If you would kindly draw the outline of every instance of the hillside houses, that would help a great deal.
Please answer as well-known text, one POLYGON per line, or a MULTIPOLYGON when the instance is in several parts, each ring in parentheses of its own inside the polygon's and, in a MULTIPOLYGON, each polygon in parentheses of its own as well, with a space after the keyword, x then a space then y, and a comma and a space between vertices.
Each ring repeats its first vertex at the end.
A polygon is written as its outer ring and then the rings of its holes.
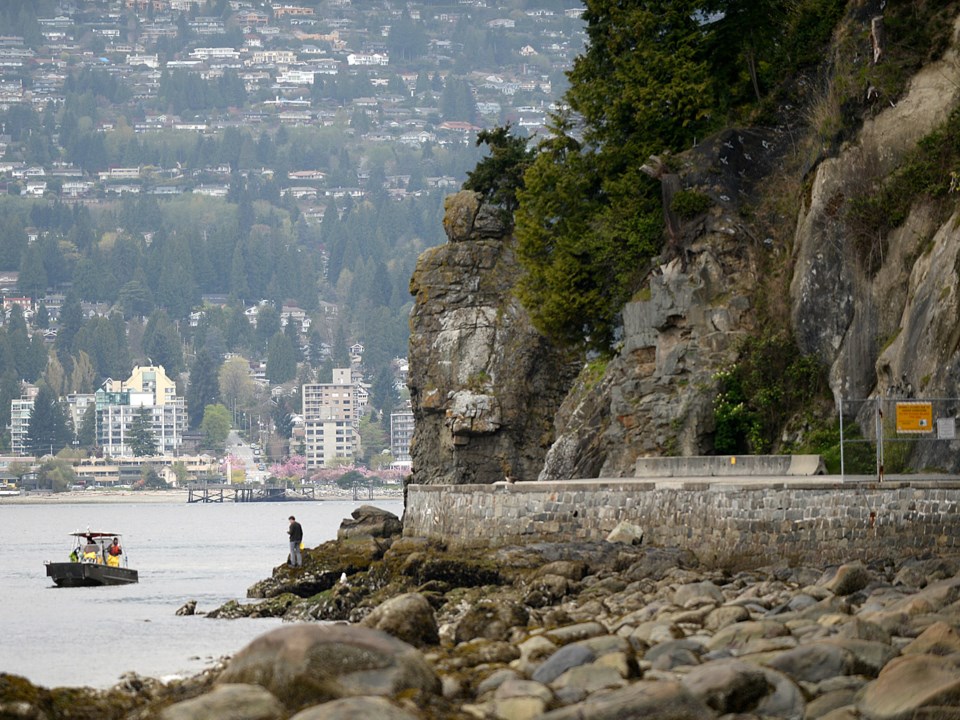
MULTIPOLYGON (((81 73, 97 73, 122 86, 118 102, 98 105, 97 129, 112 143, 114 134, 194 136, 216 135, 236 126, 270 134, 281 128, 343 127, 356 142, 393 143, 416 147, 453 145, 470 146, 478 130, 507 122, 531 135, 543 133, 558 82, 585 41, 578 2, 506 13, 491 0, 472 0, 442 7, 414 0, 400 6, 380 0, 362 3, 328 0, 302 5, 295 2, 232 0, 223 15, 203 15, 205 4, 199 0, 77 0, 59 5, 56 14, 38 18, 39 39, 0 35, 0 111, 25 103, 40 113, 64 104, 69 83, 81 73), (160 97, 171 78, 193 78, 187 85, 239 82, 246 99, 242 105, 213 109, 178 107, 160 97), (477 28, 508 50, 493 56, 465 55, 464 28, 477 28), (418 52, 410 54, 392 29, 412 22, 422 35, 418 52), (444 93, 453 82, 468 86, 471 105, 453 110, 444 93), (357 130, 352 125, 359 112, 367 119, 357 130), (342 95, 348 83, 363 90, 342 95)), ((7 152, 10 138, 0 135, 0 148, 9 160, 0 164, 0 189, 30 197, 58 197, 64 201, 93 203, 126 195, 174 196, 189 192, 221 196, 225 185, 214 167, 191 167, 188 175, 176 167, 123 165, 92 170, 73 165, 56 173, 52 163, 33 175, 17 163, 18 151, 7 152)), ((287 167, 279 178, 282 194, 294 197, 304 212, 345 191, 311 166, 287 167)), ((408 188, 393 183, 382 189, 402 200, 408 188)), ((230 169, 248 172, 276 169, 250 166, 230 169)))

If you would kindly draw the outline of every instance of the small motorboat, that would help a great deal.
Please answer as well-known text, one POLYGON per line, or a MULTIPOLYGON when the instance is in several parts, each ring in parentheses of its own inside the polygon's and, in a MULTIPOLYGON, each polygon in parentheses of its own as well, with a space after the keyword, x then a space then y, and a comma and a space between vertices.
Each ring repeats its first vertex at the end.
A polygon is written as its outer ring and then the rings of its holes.
POLYGON ((119 543, 120 533, 94 532, 89 530, 85 532, 74 532, 69 535, 75 539, 69 561, 60 562, 46 562, 46 575, 52 578, 57 587, 73 587, 129 584, 138 582, 138 571, 127 566, 127 556, 119 543))

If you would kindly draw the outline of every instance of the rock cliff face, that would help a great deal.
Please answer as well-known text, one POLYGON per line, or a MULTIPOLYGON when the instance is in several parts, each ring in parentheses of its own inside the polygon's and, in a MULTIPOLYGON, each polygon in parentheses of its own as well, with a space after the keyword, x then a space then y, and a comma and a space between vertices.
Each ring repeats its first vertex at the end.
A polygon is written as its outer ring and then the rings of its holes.
POLYGON ((576 371, 531 325, 527 313, 511 293, 520 271, 514 257, 514 240, 497 209, 484 205, 478 193, 463 191, 446 199, 444 227, 450 242, 421 254, 409 286, 416 302, 411 317, 409 388, 416 425, 411 450, 413 461, 412 483, 490 483, 506 479, 535 480, 553 436, 552 419, 576 371))
POLYGON ((707 454, 712 451, 714 374, 736 360, 738 340, 753 331, 756 321, 755 295, 775 250, 769 240, 762 242, 740 218, 741 203, 755 195, 757 187, 780 163, 788 140, 785 132, 732 130, 711 139, 679 161, 682 185, 710 196, 714 206, 706 215, 679 224, 681 255, 651 270, 643 296, 623 307, 623 350, 609 363, 601 380, 591 387, 581 382, 566 399, 557 417, 557 440, 548 453, 540 480, 632 476, 636 458, 646 456, 707 454))
MULTIPOLYGON (((830 369, 830 384, 837 404, 855 399, 907 394, 932 398, 960 398, 960 293, 957 288, 960 263, 959 216, 939 222, 931 205, 919 200, 904 225, 884 239, 880 268, 871 273, 855 249, 847 212, 851 198, 870 182, 882 182, 927 135, 944 122, 960 101, 960 66, 955 25, 951 50, 913 77, 903 98, 868 121, 838 154, 789 179, 777 167, 797 138, 798 128, 757 137, 750 133, 728 132, 689 154, 680 173, 683 186, 705 191, 716 204, 702 224, 683 228, 686 266, 676 260, 654 270, 649 283, 649 297, 624 308, 624 347, 598 383, 570 394, 557 417, 557 440, 548 455, 541 479, 632 475, 635 458, 646 455, 709 453, 712 449, 713 373, 737 358, 736 340, 756 323, 757 289, 766 283, 766 301, 788 303, 784 313, 802 351, 817 354, 830 369), (803 186, 809 187, 797 216, 763 224, 745 210, 774 188, 803 186)), ((960 472, 960 443, 940 441, 916 444, 908 465, 960 472)), ((874 436, 872 405, 854 404, 864 436, 874 436)), ((960 403, 947 400, 936 405, 935 416, 957 416, 960 403)))
MULTIPOLYGON (((957 398, 960 394, 960 365, 958 359, 958 222, 956 215, 939 224, 929 203, 917 202, 903 225, 884 239, 885 254, 876 273, 866 271, 850 240, 854 233, 843 213, 852 191, 870 182, 881 182, 916 146, 918 141, 944 122, 960 101, 960 66, 957 49, 958 18, 954 25, 954 43, 942 59, 924 68, 913 77, 906 94, 897 103, 866 123, 857 137, 836 157, 821 162, 814 175, 809 200, 800 211, 794 244, 794 274, 790 289, 793 325, 801 350, 818 353, 831 367, 831 386, 838 401, 873 397, 913 395, 929 398, 957 398)), ((919 447, 911 464, 957 471, 960 467, 954 442, 919 447)), ((867 436, 874 430, 863 416, 860 421, 867 436)), ((951 405, 939 409, 955 417, 958 408, 951 405)))
MULTIPOLYGON (((865 261, 847 217, 853 197, 888 177, 930 132, 942 124, 960 103, 960 61, 957 50, 958 19, 949 51, 914 75, 901 98, 873 116, 831 156, 800 157, 808 130, 801 125, 724 132, 670 163, 677 173, 672 185, 702 192, 713 202, 708 213, 681 223, 662 262, 651 270, 643 292, 624 308, 622 349, 603 369, 581 374, 561 404, 568 382, 562 361, 548 359, 551 350, 531 329, 522 309, 507 292, 516 278, 511 242, 486 223, 491 214, 462 192, 450 205, 445 223, 451 243, 423 255, 411 286, 418 299, 412 318, 411 381, 418 424, 414 457, 414 482, 488 482, 504 475, 543 480, 631 476, 638 456, 703 454, 713 451, 712 405, 716 394, 715 373, 737 359, 738 339, 757 330, 762 302, 766 318, 782 318, 803 352, 816 354, 830 369, 830 385, 836 402, 904 395, 960 398, 960 241, 960 215, 943 221, 942 211, 920 198, 901 227, 876 242, 879 260, 865 261), (799 198, 799 212, 780 210, 779 197, 799 198)), ((960 442, 917 443, 908 465, 960 472, 960 442)), ((874 433, 868 404, 855 405, 864 436, 874 433)), ((935 408, 936 417, 956 417, 960 402, 943 401, 935 408)))

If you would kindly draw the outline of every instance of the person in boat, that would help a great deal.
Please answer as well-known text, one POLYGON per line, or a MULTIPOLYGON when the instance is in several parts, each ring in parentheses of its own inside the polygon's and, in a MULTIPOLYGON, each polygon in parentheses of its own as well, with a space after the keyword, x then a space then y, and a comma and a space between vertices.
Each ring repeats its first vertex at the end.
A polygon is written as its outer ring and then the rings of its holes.
POLYGON ((107 550, 108 555, 107 558, 107 564, 112 567, 119 567, 120 563, 120 556, 123 552, 117 537, 114 537, 112 543, 107 550))
POLYGON ((69 558, 71 562, 79 562, 81 557, 82 552, 82 548, 78 545, 77 545, 70 554, 69 558))
POLYGON ((95 563, 100 561, 100 547, 94 542, 92 537, 88 537, 88 543, 83 547, 82 554, 82 562, 88 562, 95 563))

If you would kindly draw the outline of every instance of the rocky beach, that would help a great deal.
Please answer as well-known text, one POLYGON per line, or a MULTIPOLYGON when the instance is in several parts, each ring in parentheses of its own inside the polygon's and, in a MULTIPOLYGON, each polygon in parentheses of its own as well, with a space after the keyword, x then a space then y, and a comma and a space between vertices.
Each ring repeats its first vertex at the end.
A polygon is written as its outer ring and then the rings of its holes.
POLYGON ((503 719, 742 718, 907 720, 960 717, 960 555, 855 561, 832 567, 751 566, 750 558, 729 559, 724 567, 704 565, 692 552, 644 545, 629 534, 603 542, 542 544, 450 553, 440 544, 402 535, 398 517, 365 505, 341 526, 337 540, 306 551, 303 571, 280 567, 248 590, 248 600, 208 609, 185 606, 179 612, 205 612, 211 618, 278 615, 291 623, 266 633, 211 670, 190 679, 166 682, 130 675, 112 689, 40 688, 13 674, 0 674, 0 718, 75 718, 324 720, 338 718, 478 718, 503 719))

